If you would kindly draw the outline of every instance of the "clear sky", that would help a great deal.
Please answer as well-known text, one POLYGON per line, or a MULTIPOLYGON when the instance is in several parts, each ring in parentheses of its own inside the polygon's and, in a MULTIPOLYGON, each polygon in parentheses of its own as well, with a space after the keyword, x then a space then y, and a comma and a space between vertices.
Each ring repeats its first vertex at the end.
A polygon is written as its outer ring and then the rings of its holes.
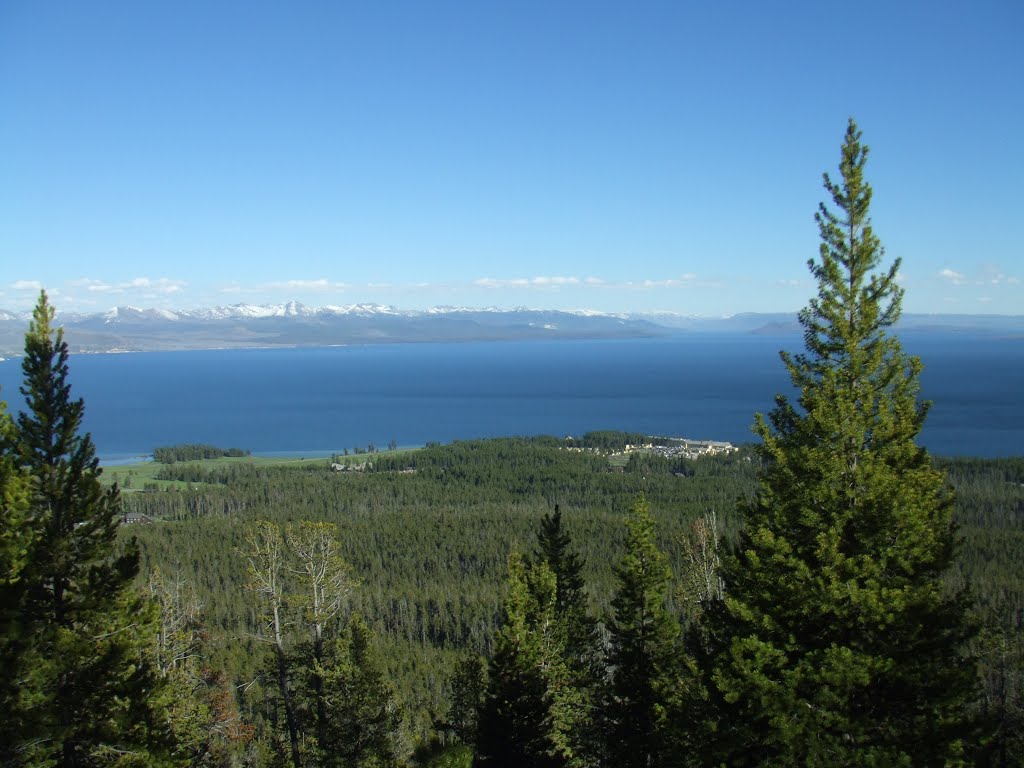
POLYGON ((867 174, 875 190, 872 219, 889 258, 901 257, 906 311, 1024 314, 1024 43, 1024 1, 947 2, 613 2, 388 2, 46 1, 0 1, 0 309, 25 310, 44 285, 61 311, 97 311, 116 305, 175 308, 299 300, 312 306, 378 302, 411 309, 450 305, 673 312, 703 315, 798 310, 814 292, 805 263, 817 253, 816 209, 824 170, 834 174, 847 118, 855 117, 871 150, 867 174))

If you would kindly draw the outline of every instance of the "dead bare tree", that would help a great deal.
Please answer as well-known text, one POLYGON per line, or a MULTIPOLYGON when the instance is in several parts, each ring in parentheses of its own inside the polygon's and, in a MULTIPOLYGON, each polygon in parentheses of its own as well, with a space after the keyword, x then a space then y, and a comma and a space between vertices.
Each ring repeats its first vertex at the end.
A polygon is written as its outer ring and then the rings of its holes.
POLYGON ((694 521, 689 532, 683 535, 680 539, 683 555, 683 565, 680 575, 680 585, 677 593, 679 601, 683 607, 685 619, 692 622, 699 619, 708 601, 722 599, 724 595, 724 583, 720 575, 721 563, 719 552, 719 537, 716 511, 710 510, 694 521))
POLYGON ((290 745, 293 768, 301 768, 301 759, 298 720, 290 688, 285 636, 285 596, 284 579, 287 566, 285 541, 280 529, 275 523, 260 521, 248 527, 245 536, 245 545, 241 552, 248 565, 248 588, 261 597, 271 642, 274 646, 278 688, 283 704, 290 745))

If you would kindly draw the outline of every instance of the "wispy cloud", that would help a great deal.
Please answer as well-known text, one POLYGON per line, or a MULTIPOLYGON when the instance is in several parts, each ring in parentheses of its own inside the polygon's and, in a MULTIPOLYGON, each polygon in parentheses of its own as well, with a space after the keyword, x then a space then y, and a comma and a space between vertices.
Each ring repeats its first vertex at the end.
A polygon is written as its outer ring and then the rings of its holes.
POLYGON ((565 286, 583 286, 593 288, 616 289, 627 289, 631 290, 682 287, 697 284, 698 276, 694 273, 685 273, 675 277, 660 279, 651 279, 620 281, 610 281, 594 276, 583 278, 572 276, 539 276, 528 278, 497 278, 485 277, 473 281, 473 286, 487 288, 526 288, 547 289, 565 286))
POLYGON ((978 279, 976 284, 983 285, 997 286, 1004 285, 1016 285, 1020 283, 1020 279, 1014 276, 1007 275, 996 265, 989 264, 984 266, 978 279))
POLYGON ((572 286, 579 285, 581 279, 577 278, 535 278, 530 282, 536 286, 572 286))
POLYGON ((950 282, 954 285, 961 285, 965 284, 966 280, 965 276, 963 274, 948 268, 943 268, 938 274, 938 276, 950 282))
POLYGON ((74 288, 83 288, 90 293, 111 294, 122 294, 128 292, 140 292, 145 296, 171 295, 181 292, 187 284, 186 281, 163 277, 155 280, 147 277, 137 277, 127 281, 113 283, 89 278, 85 278, 69 281, 68 285, 74 288))
POLYGON ((548 288, 555 288, 566 285, 577 285, 581 282, 578 277, 568 276, 537 276, 530 278, 517 278, 507 279, 483 278, 475 280, 473 284, 479 287, 492 288, 506 288, 510 287, 521 288, 525 287, 548 288))
MULTIPOLYGON (((663 288, 684 286, 691 284, 696 281, 697 277, 695 273, 686 273, 677 277, 657 280, 647 279, 637 284, 644 288, 663 288)), ((631 283, 627 283, 627 285, 636 285, 631 283)))
POLYGON ((278 282, 269 283, 267 287, 271 289, 284 289, 301 291, 322 293, 342 291, 347 288, 346 284, 342 282, 334 282, 330 281, 325 278, 317 279, 294 279, 278 282))
POLYGON ((1006 274, 998 265, 987 264, 980 267, 970 276, 946 267, 938 273, 939 277, 956 286, 972 285, 982 287, 1016 286, 1021 284, 1020 277, 1006 274))
POLYGON ((41 282, 33 280, 18 280, 11 284, 11 288, 18 291, 40 291, 43 287, 41 282))

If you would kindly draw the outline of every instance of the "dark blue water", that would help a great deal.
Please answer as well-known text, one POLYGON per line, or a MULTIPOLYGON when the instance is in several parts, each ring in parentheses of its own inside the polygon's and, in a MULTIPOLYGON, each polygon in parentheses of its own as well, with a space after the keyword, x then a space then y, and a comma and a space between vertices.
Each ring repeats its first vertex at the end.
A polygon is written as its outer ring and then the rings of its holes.
MULTIPOLYGON (((157 446, 194 441, 241 447, 257 453, 281 452, 313 455, 395 440, 401 445, 510 434, 577 434, 596 429, 616 429, 738 442, 750 441, 754 412, 770 410, 775 392, 788 392, 788 379, 777 355, 779 348, 798 349, 799 338, 696 336, 649 340, 395 345, 301 349, 178 352, 72 356, 70 366, 73 394, 86 400, 85 423, 102 457, 111 459, 148 453, 157 446)), ((904 347, 924 360, 923 395, 935 401, 921 440, 935 455, 1024 455, 1024 339, 904 338, 904 347)), ((14 408, 20 407, 18 360, 0 363, 0 395, 14 408)))

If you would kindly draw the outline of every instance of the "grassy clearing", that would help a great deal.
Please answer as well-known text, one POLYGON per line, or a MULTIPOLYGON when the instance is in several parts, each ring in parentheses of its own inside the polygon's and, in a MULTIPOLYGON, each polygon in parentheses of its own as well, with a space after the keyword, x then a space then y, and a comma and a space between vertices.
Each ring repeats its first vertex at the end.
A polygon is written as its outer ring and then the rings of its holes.
POLYGON ((621 468, 625 467, 629 459, 629 454, 626 453, 610 454, 608 459, 610 467, 617 467, 621 468))
MULTIPOLYGON (((178 481, 159 480, 156 476, 166 465, 158 462, 150 461, 104 468, 102 480, 107 486, 116 482, 125 493, 143 491, 148 484, 151 488, 155 485, 158 489, 185 489, 192 484, 178 481)), ((322 464, 326 467, 329 462, 328 458, 275 457, 271 458, 245 456, 247 457, 224 457, 182 463, 200 466, 207 469, 228 464, 261 465, 289 465, 309 462, 322 464)))
MULTIPOLYGON (((123 492, 130 493, 143 491, 147 486, 161 490, 174 489, 185 489, 198 486, 192 483, 156 479, 157 475, 166 464, 153 461, 104 467, 101 481, 108 485, 117 483, 123 492)), ((241 457, 223 457, 185 462, 181 464, 195 465, 208 469, 231 464, 253 466, 320 465, 326 469, 331 462, 331 457, 321 457, 309 458, 299 456, 267 457, 245 456, 241 457)), ((361 454, 338 457, 342 463, 361 464, 367 461, 373 461, 375 454, 361 454)), ((405 448, 380 453, 380 455, 396 456, 410 453, 420 448, 405 448)))

